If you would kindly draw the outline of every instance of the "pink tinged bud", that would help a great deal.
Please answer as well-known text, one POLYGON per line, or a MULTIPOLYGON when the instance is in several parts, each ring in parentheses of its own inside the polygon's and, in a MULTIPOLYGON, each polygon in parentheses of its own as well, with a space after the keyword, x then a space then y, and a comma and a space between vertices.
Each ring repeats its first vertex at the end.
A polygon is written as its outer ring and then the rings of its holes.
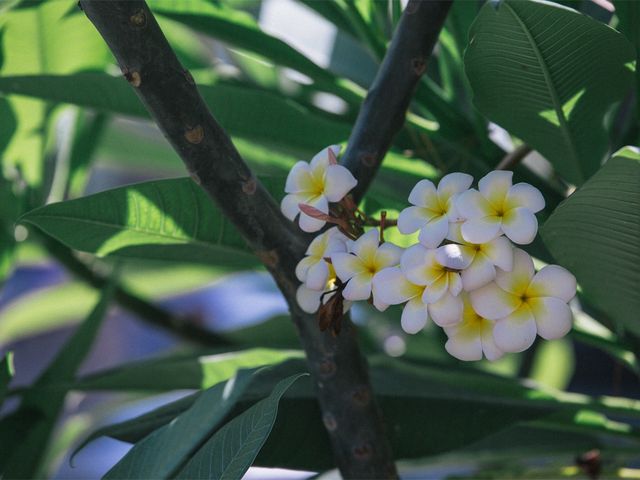
POLYGON ((316 208, 307 204, 301 203, 298 206, 301 212, 313 218, 327 222, 330 222, 332 219, 332 217, 316 208))
POLYGON ((338 161, 336 155, 333 151, 332 148, 329 148, 328 151, 329 164, 332 165, 337 165, 338 163, 338 161))

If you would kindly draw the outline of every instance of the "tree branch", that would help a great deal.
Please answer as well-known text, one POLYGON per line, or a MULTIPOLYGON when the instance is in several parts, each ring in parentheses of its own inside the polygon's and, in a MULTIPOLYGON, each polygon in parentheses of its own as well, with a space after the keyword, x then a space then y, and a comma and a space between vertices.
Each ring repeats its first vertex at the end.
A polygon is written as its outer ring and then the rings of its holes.
POLYGON ((451 0, 410 0, 402 16, 386 55, 359 113, 342 162, 358 180, 358 184, 353 193, 357 202, 364 196, 396 134, 403 126, 408 108, 419 80, 426 70, 428 62, 451 5, 451 0))
POLYGON ((495 170, 513 170, 532 150, 532 148, 525 144, 522 144, 510 153, 506 154, 495 168, 495 170))
POLYGON ((303 346, 314 382, 325 426, 328 431, 337 465, 344 478, 398 478, 379 410, 370 385, 366 362, 358 347, 353 326, 347 323, 339 337, 320 332, 314 316, 303 313, 296 302, 295 295, 299 283, 295 276, 295 266, 306 250, 308 237, 282 216, 277 205, 243 161, 227 135, 211 114, 200 96, 191 76, 180 64, 144 1, 126 1, 81 0, 80 5, 110 47, 127 79, 184 162, 192 177, 209 195, 236 226, 273 276, 287 300, 303 346))
MULTIPOLYGON (((171 333, 191 342, 204 346, 213 347, 230 346, 231 342, 200 326, 189 321, 185 318, 177 316, 133 294, 121 286, 117 286, 115 291, 114 298, 119 305, 135 314, 150 325, 164 329, 171 333)), ((70 272, 97 289, 105 289, 110 280, 108 277, 97 274, 83 262, 74 256, 70 249, 44 234, 39 236, 47 251, 70 272)))

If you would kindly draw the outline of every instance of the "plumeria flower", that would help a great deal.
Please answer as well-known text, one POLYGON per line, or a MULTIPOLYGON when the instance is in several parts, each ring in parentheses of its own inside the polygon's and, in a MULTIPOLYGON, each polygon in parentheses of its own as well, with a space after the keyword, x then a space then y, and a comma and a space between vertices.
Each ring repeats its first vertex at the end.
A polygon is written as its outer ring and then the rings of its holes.
POLYGON ((529 184, 523 183, 512 185, 513 171, 492 171, 479 181, 479 190, 471 189, 459 195, 456 200, 456 208, 458 212, 466 221, 462 224, 461 231, 463 238, 468 242, 478 244, 489 242, 503 233, 513 242, 519 244, 527 244, 532 242, 537 232, 538 225, 535 213, 543 209, 545 202, 539 190, 529 184))
POLYGON ((437 188, 431 181, 425 179, 418 182, 409 194, 409 201, 413 206, 403 209, 398 218, 398 230, 404 234, 410 234, 420 230, 419 241, 428 248, 437 248, 448 234, 449 222, 456 221, 457 217, 454 206, 456 196, 469 188, 473 180, 470 175, 462 173, 451 173, 443 177, 440 181, 437 188))
POLYGON ((397 266, 383 269, 373 277, 373 295, 375 299, 389 305, 398 305, 406 302, 401 317, 401 325, 404 331, 411 334, 417 333, 424 328, 430 317, 439 326, 451 325, 460 321, 462 313, 462 300, 448 293, 435 303, 425 304, 422 298, 427 287, 412 283, 404 275, 400 267, 397 266))
POLYGON ((548 340, 560 338, 567 334, 571 328, 572 322, 571 310, 567 304, 576 294, 576 278, 565 269, 556 265, 548 265, 535 274, 532 258, 521 249, 515 249, 513 268, 511 272, 498 271, 495 281, 470 293, 471 302, 475 311, 483 317, 496 321, 494 332, 494 340, 499 349, 506 352, 520 352, 531 346, 537 334, 548 340))
POLYGON ((324 220, 310 216, 300 210, 299 205, 304 204, 311 206, 325 214, 329 214, 329 203, 341 201, 349 191, 356 186, 357 182, 349 170, 337 163, 336 157, 340 150, 340 146, 332 146, 326 148, 314 156, 310 163, 299 161, 293 166, 286 180, 285 191, 288 195, 283 198, 281 205, 281 211, 289 219, 293 221, 299 213, 299 224, 302 231, 313 232, 320 230, 326 224, 324 220))
POLYGON ((297 278, 306 285, 306 287, 312 290, 323 290, 329 280, 332 268, 325 258, 330 258, 332 253, 343 252, 347 251, 346 243, 349 239, 336 228, 338 227, 334 227, 317 236, 310 244, 306 252, 306 255, 298 264, 295 271, 297 278))
MULTIPOLYGON (((336 281, 336 277, 332 267, 330 267, 331 273, 324 288, 319 290, 311 289, 304 284, 300 285, 296 292, 296 299, 300 307, 307 313, 316 313, 320 307, 321 301, 325 304, 336 294, 333 290, 337 288, 336 281)), ((343 304, 343 313, 347 312, 353 302, 344 301, 343 304)))
MULTIPOLYGON (((379 229, 371 229, 349 245, 349 253, 335 253, 330 256, 338 278, 343 282, 348 282, 343 292, 344 298, 348 300, 367 300, 372 294, 372 280, 375 274, 385 268, 399 264, 403 249, 389 242, 379 245, 379 229)), ((383 310, 389 305, 379 302, 374 297, 374 304, 379 310, 383 310)))
POLYGON ((422 297, 422 301, 428 304, 437 302, 448 293, 454 296, 459 295, 463 288, 459 270, 466 268, 472 260, 460 249, 456 252, 438 249, 428 249, 419 243, 407 249, 402 255, 400 264, 402 271, 408 280, 416 285, 427 286, 422 297))
POLYGON ((451 326, 445 326, 444 330, 448 337, 448 340, 445 345, 445 349, 454 357, 465 361, 475 361, 483 359, 483 354, 488 360, 493 361, 501 357, 504 353, 497 347, 493 337, 493 333, 495 322, 479 315, 473 308, 467 294, 463 292, 460 296, 463 302, 462 317, 462 321, 451 326))
MULTIPOLYGON (((494 280, 496 276, 496 267, 508 272, 512 269, 513 257, 513 248, 511 242, 503 235, 488 242, 479 244, 473 244, 466 241, 460 233, 461 223, 451 224, 449 239, 457 243, 439 248, 447 253, 446 257, 450 258, 454 257, 456 250, 460 250, 459 257, 471 259, 470 263, 460 272, 464 291, 472 291, 494 280)), ((445 257, 441 256, 440 261, 445 257)))

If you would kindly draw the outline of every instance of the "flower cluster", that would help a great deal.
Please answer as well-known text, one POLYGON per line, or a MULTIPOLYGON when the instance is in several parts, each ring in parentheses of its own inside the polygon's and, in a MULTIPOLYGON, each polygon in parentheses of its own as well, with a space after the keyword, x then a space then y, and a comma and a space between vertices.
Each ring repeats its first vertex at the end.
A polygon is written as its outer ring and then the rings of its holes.
POLYGON ((547 265, 536 273, 532 258, 516 245, 530 244, 536 236, 538 225, 535 214, 544 208, 544 200, 537 188, 525 183, 512 184, 512 171, 493 171, 478 181, 478 189, 472 188, 473 178, 465 173, 452 173, 444 176, 437 185, 426 179, 417 183, 409 195, 410 206, 401 212, 396 222, 387 220, 384 211, 379 220, 369 218, 358 209, 348 193, 358 183, 349 171, 337 163, 339 148, 334 146, 321 151, 310 163, 298 162, 288 176, 285 196, 281 205, 283 213, 292 220, 299 216, 300 227, 306 231, 318 231, 328 223, 336 224, 313 239, 295 274, 302 283, 298 290, 298 303, 305 312, 318 312, 320 327, 339 333, 341 317, 353 301, 367 300, 382 312, 390 305, 402 305, 401 326, 408 333, 417 333, 431 320, 443 329, 449 339, 444 346, 450 354, 461 360, 499 359, 505 352, 520 352, 531 346, 537 335, 545 339, 559 339, 571 330, 572 316, 568 303, 576 294, 576 277, 558 265, 547 265), (384 230, 397 225, 400 234, 418 234, 418 243, 405 249, 384 240, 384 230))

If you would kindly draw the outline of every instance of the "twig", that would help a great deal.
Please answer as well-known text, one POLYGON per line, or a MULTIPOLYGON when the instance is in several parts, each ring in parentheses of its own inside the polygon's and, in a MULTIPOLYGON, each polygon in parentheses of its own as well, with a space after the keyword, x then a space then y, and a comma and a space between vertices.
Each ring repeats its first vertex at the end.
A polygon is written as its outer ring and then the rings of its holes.
POLYGON ((419 80, 426 70, 428 61, 443 25, 452 2, 448 0, 433 0, 429 1, 411 0, 405 9, 384 60, 362 106, 342 161, 358 180, 358 184, 353 193, 356 202, 361 199, 375 175, 395 135, 404 124, 407 110, 419 80))
POLYGON ((503 157, 503 158, 495 168, 497 170, 513 170, 531 151, 532 153, 532 148, 525 144, 522 144, 514 150, 503 157))
MULTIPOLYGON (((121 286, 117 286, 114 295, 115 300, 124 308, 130 311, 149 324, 156 327, 162 328, 186 340, 203 346, 216 347, 233 345, 230 341, 184 318, 175 315, 133 294, 121 286)), ((49 253, 69 271, 95 288, 100 290, 106 287, 110 279, 95 272, 79 259, 66 247, 55 240, 43 234, 39 236, 49 253)))
POLYGON ((210 196, 231 220, 271 273, 287 300, 303 346, 314 382, 325 425, 330 438, 336 463, 344 478, 398 478, 379 410, 370 384, 366 362, 359 349, 352 324, 346 321, 340 336, 320 332, 313 315, 305 314, 296 303, 295 294, 299 283, 295 276, 295 266, 306 250, 308 238, 282 216, 277 205, 243 161, 228 136, 218 124, 205 105, 190 75, 180 64, 144 0, 126 1, 81 0, 80 5, 101 34, 115 56, 125 76, 186 165, 193 178, 210 196))

